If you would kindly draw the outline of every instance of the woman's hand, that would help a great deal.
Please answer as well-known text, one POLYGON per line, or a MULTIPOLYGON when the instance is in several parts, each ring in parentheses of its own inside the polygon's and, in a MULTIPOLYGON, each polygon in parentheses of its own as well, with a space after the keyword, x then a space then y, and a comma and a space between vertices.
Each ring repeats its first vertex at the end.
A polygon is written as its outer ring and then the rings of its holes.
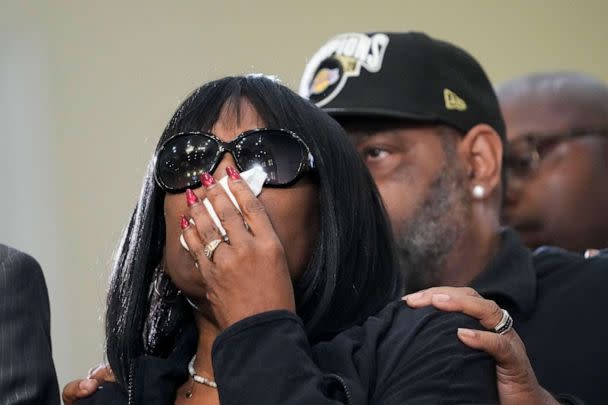
POLYGON ((65 385, 62 392, 62 399, 65 405, 71 405, 79 399, 85 398, 93 394, 98 388, 101 385, 105 382, 114 382, 115 380, 114 374, 109 366, 105 364, 102 364, 90 370, 86 378, 72 381, 65 385))
POLYGON ((201 199, 208 198, 227 233, 228 242, 224 242, 203 204, 198 201, 190 204, 190 216, 196 224, 182 221, 184 238, 204 280, 207 292, 206 296, 219 327, 223 329, 247 317, 267 311, 283 309, 295 312, 295 304, 291 279, 283 247, 275 232, 263 205, 254 195, 235 169, 228 167, 229 186, 241 209, 241 212, 234 206, 221 186, 208 174, 202 175, 205 192, 201 199), (222 241, 211 253, 205 254, 205 249, 211 242, 222 241))
MULTIPOLYGON (((482 350, 493 356, 496 361, 497 382, 500 401, 502 405, 530 404, 535 405, 555 405, 559 404, 550 394, 539 385, 527 355, 524 344, 513 328, 502 335, 494 332, 465 329, 459 329, 457 333, 460 340, 469 347, 482 350)), ((454 312, 460 312, 478 319, 486 329, 492 329, 501 321, 503 314, 501 309, 494 301, 485 299, 472 289, 467 287, 437 287, 406 295, 403 299, 410 307, 417 308, 430 305, 443 311, 454 312)))

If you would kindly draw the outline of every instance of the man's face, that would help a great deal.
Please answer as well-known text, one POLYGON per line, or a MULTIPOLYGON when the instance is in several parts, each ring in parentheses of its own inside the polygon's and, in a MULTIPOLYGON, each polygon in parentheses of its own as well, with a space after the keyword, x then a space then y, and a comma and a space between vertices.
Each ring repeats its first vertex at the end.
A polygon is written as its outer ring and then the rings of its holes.
POLYGON ((470 201, 463 185, 465 176, 456 151, 458 135, 449 129, 435 126, 368 126, 355 122, 348 122, 343 124, 372 175, 379 189, 388 213, 398 247, 401 264, 406 280, 406 289, 412 291, 436 285, 445 259, 470 217, 470 201))
POLYGON ((606 139, 598 136, 584 136, 572 138, 563 135, 578 129, 605 127, 605 120, 582 108, 574 109, 571 103, 540 95, 529 95, 500 103, 505 118, 509 142, 513 145, 513 156, 519 150, 534 150, 527 155, 534 157, 535 163, 532 170, 509 171, 507 195, 504 212, 504 220, 519 232, 525 244, 533 248, 543 245, 554 245, 573 250, 583 250, 593 246, 600 241, 605 242, 608 235, 608 209, 608 192, 606 152, 606 139))

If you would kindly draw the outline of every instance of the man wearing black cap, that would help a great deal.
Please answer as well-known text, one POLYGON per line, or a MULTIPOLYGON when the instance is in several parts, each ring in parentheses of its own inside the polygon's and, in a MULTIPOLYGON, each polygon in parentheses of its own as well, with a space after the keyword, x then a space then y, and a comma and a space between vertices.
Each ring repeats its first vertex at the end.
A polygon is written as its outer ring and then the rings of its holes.
POLYGON ((483 269, 500 242, 498 212, 501 202, 500 176, 504 125, 492 87, 481 68, 471 56, 448 43, 436 41, 421 33, 395 34, 376 33, 371 35, 351 33, 335 37, 312 58, 304 73, 300 93, 323 108, 346 128, 371 171, 382 193, 402 254, 409 292, 435 285, 468 285, 483 269))
POLYGON ((504 181, 502 163, 505 127, 494 91, 486 75, 475 59, 461 49, 423 34, 413 33, 349 33, 335 36, 311 58, 302 78, 300 93, 324 109, 345 127, 373 175, 385 202, 398 246, 408 292, 440 285, 472 287, 510 312, 525 343, 540 383, 552 392, 570 392, 591 403, 601 403, 608 395, 608 385, 599 383, 608 373, 608 352, 603 347, 608 338, 608 326, 599 322, 603 318, 596 298, 603 294, 601 288, 608 283, 608 258, 588 259, 549 249, 533 254, 525 248, 512 230, 500 227, 499 219, 504 181))

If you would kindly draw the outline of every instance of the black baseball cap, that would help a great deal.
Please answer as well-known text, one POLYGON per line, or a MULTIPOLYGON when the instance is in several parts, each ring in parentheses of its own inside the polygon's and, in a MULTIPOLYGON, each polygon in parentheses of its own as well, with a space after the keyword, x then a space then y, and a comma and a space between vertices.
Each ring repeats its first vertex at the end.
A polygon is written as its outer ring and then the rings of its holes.
POLYGON ((495 92, 486 74, 478 62, 466 51, 445 41, 437 40, 421 32, 394 33, 390 32, 369 33, 343 33, 329 40, 307 63, 298 92, 338 120, 342 117, 379 117, 403 119, 418 122, 441 123, 454 127, 466 133, 475 125, 485 123, 494 128, 504 141, 505 137, 505 127, 495 92))

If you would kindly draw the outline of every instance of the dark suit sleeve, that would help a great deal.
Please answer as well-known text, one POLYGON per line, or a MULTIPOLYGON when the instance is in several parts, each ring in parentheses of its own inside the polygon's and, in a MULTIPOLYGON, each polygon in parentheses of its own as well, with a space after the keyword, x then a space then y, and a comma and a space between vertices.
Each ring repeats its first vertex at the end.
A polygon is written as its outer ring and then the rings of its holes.
POLYGON ((0 246, 0 403, 5 405, 16 404, 59 404, 59 392, 56 374, 52 358, 50 332, 50 314, 48 293, 41 268, 35 260, 26 254, 0 246))

